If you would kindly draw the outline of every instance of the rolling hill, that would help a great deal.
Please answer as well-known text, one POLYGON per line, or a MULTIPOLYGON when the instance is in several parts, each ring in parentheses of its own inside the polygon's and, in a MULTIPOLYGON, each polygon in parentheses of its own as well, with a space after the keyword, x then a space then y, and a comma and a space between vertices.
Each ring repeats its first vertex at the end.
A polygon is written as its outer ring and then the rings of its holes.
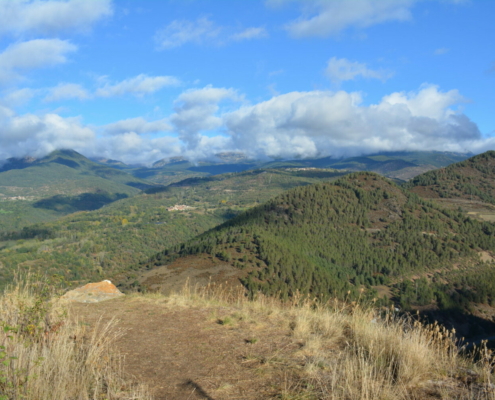
MULTIPOLYGON (((131 197, 121 199, 96 210, 79 212, 62 217, 56 221, 34 224, 24 228, 0 232, 0 287, 11 281, 15 270, 18 266, 60 275, 69 281, 85 282, 112 276, 119 273, 132 271, 137 265, 163 249, 185 241, 224 222, 245 210, 262 203, 292 187, 337 179, 344 172, 331 170, 288 171, 282 170, 257 170, 191 179, 166 187, 154 187, 131 197), (184 210, 170 210, 177 205, 185 205, 184 210)), ((0 220, 5 217, 19 217, 21 210, 0 215, 0 220)), ((16 201, 7 204, 27 207, 28 202, 16 201)))
POLYGON ((3 172, 0 172, 0 230, 18 229, 30 223, 53 219, 77 211, 97 209, 116 200, 132 196, 155 185, 133 176, 125 172, 93 162, 75 151, 69 150, 59 150, 39 160, 30 159, 12 160, 3 165, 3 172))
POLYGON ((391 299, 402 308, 421 307, 445 310, 453 309, 468 310, 471 303, 495 304, 495 273, 490 263, 495 250, 495 226, 470 219, 460 212, 448 210, 401 189, 392 182, 374 173, 352 173, 332 183, 323 183, 296 188, 278 196, 265 204, 251 209, 227 222, 183 244, 169 248, 142 265, 139 283, 150 290, 173 291, 180 282, 180 277, 201 283, 209 279, 216 281, 241 282, 253 296, 258 292, 287 298, 298 292, 321 298, 373 299, 378 304, 388 304, 391 299), (485 254, 485 262, 480 259, 480 254, 485 254))
POLYGON ((414 193, 426 199, 430 199, 443 206, 453 210, 462 210, 472 217, 481 220, 495 222, 495 151, 489 151, 458 163, 452 164, 444 168, 422 174, 407 182, 404 187, 414 193))

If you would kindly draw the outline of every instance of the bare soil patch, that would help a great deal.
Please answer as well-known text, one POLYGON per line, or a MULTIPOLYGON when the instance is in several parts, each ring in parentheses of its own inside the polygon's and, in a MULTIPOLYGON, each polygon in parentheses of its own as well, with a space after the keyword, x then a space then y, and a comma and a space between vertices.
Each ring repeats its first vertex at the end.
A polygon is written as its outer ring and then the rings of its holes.
POLYGON ((156 399, 216 399, 264 399, 277 398, 286 389, 287 377, 302 368, 303 361, 298 351, 302 346, 290 334, 290 326, 273 326, 263 321, 255 321, 232 308, 192 308, 159 304, 152 300, 127 298, 111 300, 94 304, 71 304, 72 313, 83 323, 93 328, 101 316, 105 320, 114 317, 118 320, 117 327, 124 330, 124 334, 115 342, 116 350, 125 356, 125 371, 138 381, 149 385, 156 399))
POLYGON ((248 267, 243 269, 233 267, 230 263, 224 262, 215 257, 204 254, 179 258, 170 264, 157 267, 149 271, 142 272, 138 279, 141 284, 149 290, 155 292, 160 292, 166 295, 175 292, 179 292, 184 287, 184 283, 188 282, 190 286, 205 286, 209 284, 220 284, 230 287, 236 287, 241 285, 239 279, 246 276, 253 268, 248 267))

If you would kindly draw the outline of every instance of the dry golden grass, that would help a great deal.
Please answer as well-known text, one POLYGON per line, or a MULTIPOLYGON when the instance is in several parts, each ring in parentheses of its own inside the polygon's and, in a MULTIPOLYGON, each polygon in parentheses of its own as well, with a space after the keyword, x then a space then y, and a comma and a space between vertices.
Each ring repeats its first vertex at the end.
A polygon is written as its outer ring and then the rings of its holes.
MULTIPOLYGON (((391 312, 341 303, 322 304, 297 296, 287 303, 261 296, 252 301, 247 299, 243 291, 216 286, 197 289, 186 286, 182 292, 165 297, 154 294, 128 296, 127 301, 150 302, 177 310, 184 308, 208 309, 212 318, 234 331, 249 323, 249 334, 246 339, 250 346, 245 358, 247 364, 256 359, 255 347, 260 333, 269 328, 270 334, 290 335, 291 342, 300 344, 292 350, 265 355, 259 367, 260 373, 270 373, 269 363, 280 365, 272 371, 283 371, 284 382, 277 399, 404 400, 435 399, 495 400, 493 381, 493 355, 483 346, 469 356, 464 356, 452 333, 437 325, 424 326, 414 318, 398 318, 391 312)), ((54 295, 44 283, 33 282, 17 285, 0 296, 0 400, 14 399, 97 400, 152 399, 145 387, 127 383, 123 371, 122 358, 113 351, 112 344, 121 334, 114 321, 89 328, 71 318, 63 302, 51 299, 54 295)))
POLYGON ((491 384, 493 380, 493 355, 484 346, 468 356, 464 355, 453 333, 437 325, 424 325, 415 318, 399 318, 390 311, 362 307, 356 304, 350 305, 337 302, 322 305, 310 300, 296 297, 290 303, 283 303, 275 299, 260 296, 254 301, 248 300, 242 290, 233 290, 217 286, 196 289, 186 286, 182 292, 165 297, 155 294, 139 296, 140 300, 162 303, 168 307, 206 307, 216 309, 229 310, 228 315, 254 321, 260 326, 280 326, 281 334, 289 328, 291 335, 302 345, 297 355, 299 360, 304 360, 302 371, 287 373, 285 389, 281 395, 285 399, 365 399, 369 400, 404 399, 495 399, 495 386, 491 384))
POLYGON ((112 342, 121 333, 115 327, 114 321, 99 325, 90 329, 74 321, 68 314, 68 308, 60 301, 51 299, 50 287, 41 282, 18 283, 0 296, 0 322, 1 326, 0 339, 0 400, 23 399, 77 400, 102 399, 110 400, 139 399, 151 399, 145 387, 128 383, 123 374, 121 357, 112 350, 112 342))

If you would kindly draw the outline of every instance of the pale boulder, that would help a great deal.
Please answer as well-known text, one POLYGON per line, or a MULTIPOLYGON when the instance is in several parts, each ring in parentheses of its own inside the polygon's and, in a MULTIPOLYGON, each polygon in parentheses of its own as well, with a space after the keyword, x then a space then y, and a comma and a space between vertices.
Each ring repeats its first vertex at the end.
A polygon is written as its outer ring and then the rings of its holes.
POLYGON ((125 295, 119 291, 117 287, 108 280, 105 280, 100 282, 94 283, 89 283, 79 288, 69 291, 61 297, 71 302, 90 303, 94 303, 116 298, 125 295))

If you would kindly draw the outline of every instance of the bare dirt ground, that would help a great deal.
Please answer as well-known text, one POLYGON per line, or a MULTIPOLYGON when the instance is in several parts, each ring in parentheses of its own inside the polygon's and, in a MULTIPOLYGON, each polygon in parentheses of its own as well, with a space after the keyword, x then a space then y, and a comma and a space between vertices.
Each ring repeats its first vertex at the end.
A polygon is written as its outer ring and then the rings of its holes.
POLYGON ((234 267, 213 257, 203 254, 199 255, 189 256, 176 260, 168 265, 160 266, 141 273, 139 280, 147 289, 153 292, 160 292, 167 295, 173 292, 178 292, 184 287, 184 283, 188 282, 190 286, 205 286, 209 284, 220 284, 231 287, 240 287, 239 278, 244 277, 254 268, 248 267, 242 270, 234 267))
POLYGON ((123 335, 115 342, 116 350, 125 356, 124 370, 140 382, 148 384, 157 400, 194 399, 263 399, 278 398, 287 388, 289 374, 296 374, 304 360, 298 352, 301 346, 290 334, 290 326, 271 326, 263 321, 254 321, 231 308, 196 308, 173 306, 151 300, 134 298, 121 298, 94 304, 75 304, 71 306, 72 314, 90 329, 96 325, 100 316, 105 322, 115 316, 117 320, 117 329, 123 329, 123 335))

